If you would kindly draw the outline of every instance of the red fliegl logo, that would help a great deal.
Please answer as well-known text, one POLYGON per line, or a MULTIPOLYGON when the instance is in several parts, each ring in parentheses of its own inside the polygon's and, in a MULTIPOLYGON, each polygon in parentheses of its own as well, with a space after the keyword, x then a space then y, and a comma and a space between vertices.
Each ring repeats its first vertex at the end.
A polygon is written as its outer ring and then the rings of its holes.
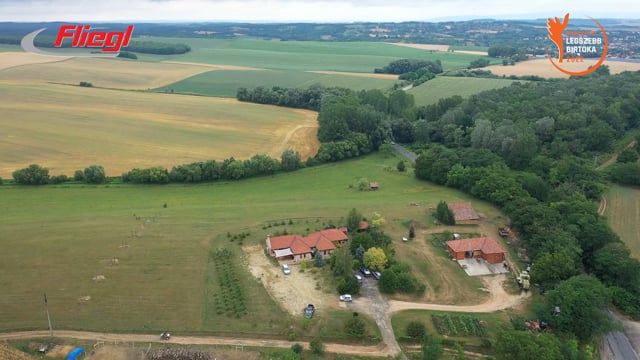
POLYGON ((93 28, 89 25, 76 24, 74 25, 63 25, 59 28, 54 45, 54 47, 60 48, 64 46, 64 40, 71 39, 71 48, 86 49, 101 49, 100 53, 91 53, 49 52, 36 47, 34 44, 35 37, 47 28, 37 30, 24 36, 21 42, 21 46, 25 51, 42 55, 53 56, 63 56, 67 57, 71 56, 82 57, 113 57, 118 55, 122 48, 128 47, 134 30, 134 26, 129 24, 124 31, 106 31, 93 28))
POLYGON ((120 51, 122 47, 128 47, 133 30, 133 25, 129 25, 125 31, 91 31, 91 25, 64 25, 60 27, 54 46, 58 47, 62 47, 64 39, 71 38, 72 40, 71 46, 75 48, 80 47, 85 47, 102 48, 101 52, 110 53, 116 53, 120 51))

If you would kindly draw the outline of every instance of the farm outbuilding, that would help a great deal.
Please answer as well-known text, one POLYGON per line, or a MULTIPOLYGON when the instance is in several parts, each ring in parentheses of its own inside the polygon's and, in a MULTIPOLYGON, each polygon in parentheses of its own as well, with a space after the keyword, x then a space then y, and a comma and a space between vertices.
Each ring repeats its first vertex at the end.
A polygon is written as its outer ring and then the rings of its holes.
POLYGON ((474 223, 481 218, 473 208, 471 202, 460 202, 458 203, 452 203, 448 204, 448 207, 454 215, 454 219, 456 224, 467 224, 474 223))
POLYGON ((492 264, 500 263, 504 261, 506 251, 497 241, 490 237, 481 237, 479 238, 472 238, 447 241, 446 243, 448 252, 457 260, 461 260, 467 258, 482 258, 492 264))

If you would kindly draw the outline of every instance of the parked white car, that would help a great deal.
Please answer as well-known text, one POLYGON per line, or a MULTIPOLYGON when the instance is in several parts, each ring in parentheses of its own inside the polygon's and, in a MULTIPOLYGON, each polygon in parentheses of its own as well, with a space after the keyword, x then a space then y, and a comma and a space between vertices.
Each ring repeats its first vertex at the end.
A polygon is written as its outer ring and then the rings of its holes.
POLYGON ((340 300, 341 301, 348 302, 352 302, 352 296, 349 294, 344 294, 339 296, 340 300))
POLYGON ((290 268, 289 268, 288 264, 282 264, 282 270, 285 275, 289 275, 291 272, 290 268))

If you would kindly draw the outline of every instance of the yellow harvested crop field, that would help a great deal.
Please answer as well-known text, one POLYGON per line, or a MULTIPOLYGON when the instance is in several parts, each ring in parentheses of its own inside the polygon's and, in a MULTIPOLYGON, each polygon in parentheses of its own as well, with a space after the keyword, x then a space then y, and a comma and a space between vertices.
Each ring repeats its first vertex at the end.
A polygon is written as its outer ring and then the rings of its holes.
MULTIPOLYGON (((513 66, 493 65, 483 69, 489 70, 494 74, 501 76, 503 75, 508 76, 514 75, 519 76, 534 75, 546 78, 568 78, 569 76, 555 69, 547 58, 541 58, 517 63, 513 66)), ((604 64, 609 66, 611 74, 616 74, 625 71, 635 71, 640 70, 640 63, 617 61, 605 61, 604 64)), ((586 60, 582 63, 563 63, 563 68, 572 71, 581 71, 596 63, 596 60, 586 60)))
POLYGON ((11 68, 16 66, 32 64, 55 62, 63 61, 69 59, 69 58, 54 56, 46 56, 24 52, 0 52, 0 70, 11 68))
POLYGON ((33 63, 34 59, 30 57, 16 57, 14 53, 0 53, 0 82, 29 84, 40 83, 78 84, 82 81, 91 83, 96 87, 145 90, 164 86, 184 79, 191 76, 208 71, 227 68, 223 66, 200 64, 137 61, 113 58, 108 59, 100 58, 63 58, 32 55, 46 59, 53 58, 55 62, 39 63, 33 63), (4 64, 12 66, 1 69, 4 64), (22 64, 18 63, 22 60, 22 64))
POLYGON ((0 111, 3 115, 0 124, 0 177, 9 178, 14 170, 36 163, 49 168, 52 175, 60 174, 73 175, 74 171, 95 164, 103 165, 109 176, 115 176, 136 167, 164 166, 169 168, 174 165, 213 159, 220 160, 232 156, 240 160, 263 152, 277 159, 286 148, 299 150, 304 158, 314 155, 320 147, 317 138, 317 112, 245 103, 230 99, 113 90, 54 84, 22 85, 13 84, 9 85, 0 83, 0 111))

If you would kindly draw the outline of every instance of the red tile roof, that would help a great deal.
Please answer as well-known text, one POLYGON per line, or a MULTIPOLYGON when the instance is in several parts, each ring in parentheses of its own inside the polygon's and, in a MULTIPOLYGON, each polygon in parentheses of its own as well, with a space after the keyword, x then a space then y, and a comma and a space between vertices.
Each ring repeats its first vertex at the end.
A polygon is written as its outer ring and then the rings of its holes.
POLYGON ((306 237, 302 237, 299 235, 287 235, 270 238, 270 245, 272 250, 277 250, 290 248, 294 255, 298 255, 302 254, 311 253, 313 248, 315 248, 319 251, 334 250, 336 247, 333 242, 344 241, 348 240, 348 238, 344 233, 337 229, 327 229, 310 234, 306 237))
POLYGON ((369 228, 369 226, 368 222, 367 222, 363 220, 364 221, 360 221, 358 229, 361 230, 365 230, 369 228))
POLYGON ((483 237, 479 238, 472 238, 448 241, 446 242, 447 246, 451 248, 455 253, 462 252, 481 250, 485 254, 506 253, 506 251, 497 241, 492 238, 488 237, 483 237))
POLYGON ((453 212, 455 221, 459 221, 472 220, 476 220, 481 219, 477 213, 473 208, 470 202, 461 202, 459 203, 454 203, 448 204, 448 208, 453 212))

